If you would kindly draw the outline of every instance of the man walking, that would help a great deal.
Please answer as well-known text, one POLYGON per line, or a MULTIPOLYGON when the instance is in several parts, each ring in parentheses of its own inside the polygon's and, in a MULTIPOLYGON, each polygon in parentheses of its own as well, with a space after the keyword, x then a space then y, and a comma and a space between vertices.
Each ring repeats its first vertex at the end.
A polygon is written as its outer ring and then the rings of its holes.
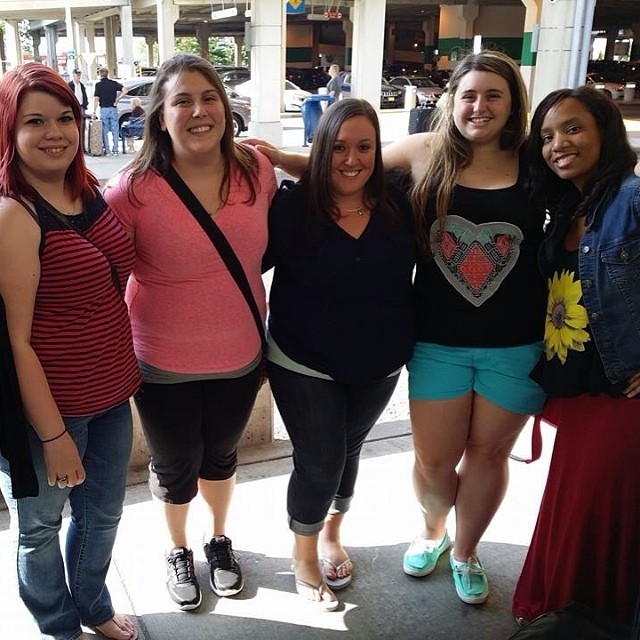
POLYGON ((88 98, 85 85, 81 81, 81 69, 74 69, 72 72, 72 80, 68 83, 71 89, 75 94, 78 101, 81 107, 82 114, 81 131, 81 141, 83 151, 87 152, 85 132, 86 128, 86 111, 88 107, 88 98))
POLYGON ((118 82, 108 78, 108 70, 105 66, 99 69, 100 81, 95 85, 94 92, 94 112, 93 117, 96 117, 98 105, 100 108, 100 119, 103 123, 102 134, 104 155, 109 155, 109 142, 108 135, 111 131, 113 140, 112 155, 118 155, 119 127, 117 110, 116 106, 118 102, 128 91, 118 82))
POLYGON ((339 65, 335 64, 331 64, 328 70, 328 73, 331 78, 326 85, 328 94, 336 100, 340 99, 342 92, 342 78, 339 65))

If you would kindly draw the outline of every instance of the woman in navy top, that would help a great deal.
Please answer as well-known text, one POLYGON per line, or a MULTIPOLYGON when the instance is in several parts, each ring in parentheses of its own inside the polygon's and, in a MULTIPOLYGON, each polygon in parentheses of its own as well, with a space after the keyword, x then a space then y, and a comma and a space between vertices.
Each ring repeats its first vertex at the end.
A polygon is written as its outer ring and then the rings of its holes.
POLYGON ((298 184, 284 183, 270 210, 268 266, 276 266, 270 297, 269 338, 269 374, 272 390, 294 447, 294 470, 289 481, 288 502, 289 525, 294 534, 293 569, 299 594, 325 610, 334 610, 339 604, 332 590, 348 586, 353 566, 340 541, 340 525, 352 499, 362 444, 392 395, 402 367, 411 356, 414 339, 411 278, 415 260, 408 203, 400 189, 388 185, 382 166, 379 125, 374 109, 364 100, 348 99, 331 106, 323 116, 316 132, 307 170, 298 184))

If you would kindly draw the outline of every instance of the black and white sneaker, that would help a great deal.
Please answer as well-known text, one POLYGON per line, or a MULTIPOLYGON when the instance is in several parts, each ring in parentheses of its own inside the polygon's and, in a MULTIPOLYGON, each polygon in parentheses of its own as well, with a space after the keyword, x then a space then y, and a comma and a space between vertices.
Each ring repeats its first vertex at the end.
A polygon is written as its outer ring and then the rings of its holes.
POLYGON ((204 551, 209 564, 210 574, 210 585, 214 593, 221 597, 237 595, 242 589, 244 584, 241 570, 233 552, 231 540, 225 536, 213 536, 209 543, 204 543, 204 551))
POLYGON ((202 601, 202 594, 196 577, 193 559, 193 554, 190 549, 183 547, 175 547, 165 557, 166 562, 167 576, 166 587, 171 598, 183 611, 192 610, 198 608, 202 601))

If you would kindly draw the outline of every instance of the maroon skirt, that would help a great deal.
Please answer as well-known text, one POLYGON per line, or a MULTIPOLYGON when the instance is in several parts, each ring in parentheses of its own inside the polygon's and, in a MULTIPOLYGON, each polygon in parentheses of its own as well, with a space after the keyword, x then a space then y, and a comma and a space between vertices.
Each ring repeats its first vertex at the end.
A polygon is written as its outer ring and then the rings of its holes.
POLYGON ((513 615, 530 620, 541 614, 576 602, 608 615, 620 622, 629 623, 632 619, 640 585, 640 399, 632 399, 582 395, 574 398, 551 398, 545 404, 544 419, 558 428, 547 481, 535 529, 513 600, 513 615))

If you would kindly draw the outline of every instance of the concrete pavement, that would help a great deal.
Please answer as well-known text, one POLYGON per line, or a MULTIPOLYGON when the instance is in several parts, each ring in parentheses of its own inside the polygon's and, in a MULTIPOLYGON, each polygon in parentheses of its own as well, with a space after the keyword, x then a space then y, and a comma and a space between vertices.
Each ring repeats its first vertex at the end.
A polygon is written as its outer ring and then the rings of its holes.
MULTIPOLYGON (((338 594, 342 605, 335 613, 320 613, 296 594, 290 567, 291 536, 286 523, 286 486, 291 468, 290 445, 285 441, 243 450, 236 491, 229 518, 228 534, 233 540, 245 576, 246 588, 236 597, 224 599, 215 597, 207 585, 207 567, 201 545, 205 516, 202 504, 196 500, 190 515, 189 534, 204 595, 203 604, 197 612, 179 612, 165 593, 162 528, 145 483, 130 485, 108 581, 116 609, 132 616, 142 640, 202 640, 222 637, 226 640, 337 640, 344 637, 356 640, 410 640, 471 638, 481 640, 507 640, 517 628, 510 614, 510 598, 526 552, 547 471, 553 433, 546 429, 543 459, 532 466, 511 462, 511 483, 507 498, 480 546, 480 555, 489 572, 491 593, 487 604, 475 607, 461 603, 456 596, 446 557, 442 558, 434 574, 419 580, 402 573, 402 557, 407 545, 420 529, 420 518, 411 487, 412 448, 406 417, 406 389, 403 381, 390 408, 375 427, 364 449, 355 499, 343 527, 343 541, 355 564, 353 584, 338 594)), ((6 511, 0 515, 0 617, 7 637, 36 640, 39 636, 17 596, 12 578, 13 564, 6 511)), ((518 445, 523 451, 528 446, 528 432, 518 445)), ((455 537, 455 523, 452 517, 448 531, 455 537)))

